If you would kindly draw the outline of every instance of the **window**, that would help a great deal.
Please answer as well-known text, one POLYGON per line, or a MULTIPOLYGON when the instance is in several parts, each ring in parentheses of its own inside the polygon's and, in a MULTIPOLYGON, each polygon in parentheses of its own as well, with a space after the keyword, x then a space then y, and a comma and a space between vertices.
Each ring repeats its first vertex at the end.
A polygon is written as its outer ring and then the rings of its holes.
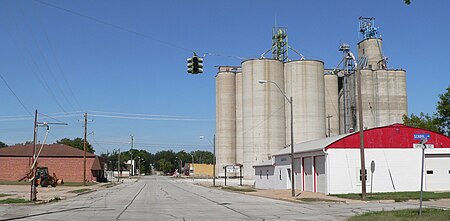
POLYGON ((262 178, 262 170, 260 170, 260 174, 259 175, 261 180, 262 178))
POLYGON ((434 174, 433 173, 433 170, 427 170, 426 173, 430 175, 434 174))
POLYGON ((280 169, 279 172, 279 179, 282 180, 282 174, 280 169))

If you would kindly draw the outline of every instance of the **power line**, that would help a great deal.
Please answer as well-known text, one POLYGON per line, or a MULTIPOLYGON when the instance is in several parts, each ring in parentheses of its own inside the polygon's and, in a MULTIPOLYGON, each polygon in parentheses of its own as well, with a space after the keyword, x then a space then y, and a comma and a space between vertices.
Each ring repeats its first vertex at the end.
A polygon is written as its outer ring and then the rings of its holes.
POLYGON ((3 81, 10 91, 15 97, 21 105, 25 111, 31 115, 32 116, 33 116, 32 112, 27 108, 17 95, 12 89, 10 86, 1 74, 0 73, 0 77, 3 81))
POLYGON ((98 23, 118 29, 126 32, 130 33, 159 42, 159 43, 167 45, 171 47, 190 52, 194 52, 194 50, 188 49, 184 47, 171 43, 167 41, 161 40, 147 34, 141 33, 121 26, 113 24, 103 20, 87 15, 59 6, 46 2, 39 0, 34 0, 34 1, 43 5, 57 9, 68 13, 94 21, 98 23))

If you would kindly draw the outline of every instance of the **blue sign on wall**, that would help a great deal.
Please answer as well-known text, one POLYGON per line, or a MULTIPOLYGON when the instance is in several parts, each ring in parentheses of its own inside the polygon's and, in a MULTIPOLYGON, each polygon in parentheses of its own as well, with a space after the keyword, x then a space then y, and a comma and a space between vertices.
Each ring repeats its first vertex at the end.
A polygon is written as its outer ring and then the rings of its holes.
POLYGON ((420 140, 425 139, 429 140, 430 138, 430 134, 414 134, 414 140, 420 140))

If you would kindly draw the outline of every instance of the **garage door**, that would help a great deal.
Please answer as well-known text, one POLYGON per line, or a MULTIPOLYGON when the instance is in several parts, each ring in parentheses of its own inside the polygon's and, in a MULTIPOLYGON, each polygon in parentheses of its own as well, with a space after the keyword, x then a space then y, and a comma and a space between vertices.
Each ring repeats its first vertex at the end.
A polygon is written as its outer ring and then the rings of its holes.
POLYGON ((315 181, 315 192, 320 192, 325 193, 326 191, 326 183, 325 164, 325 157, 323 156, 316 156, 314 159, 314 163, 315 181))
POLYGON ((450 155, 445 155, 441 154, 439 155, 426 155, 425 162, 425 182, 424 186, 426 191, 450 190, 450 155))
POLYGON ((303 185, 304 183, 303 191, 313 191, 314 181, 314 176, 312 166, 312 157, 306 157, 308 158, 303 158, 303 178, 304 176, 303 185))

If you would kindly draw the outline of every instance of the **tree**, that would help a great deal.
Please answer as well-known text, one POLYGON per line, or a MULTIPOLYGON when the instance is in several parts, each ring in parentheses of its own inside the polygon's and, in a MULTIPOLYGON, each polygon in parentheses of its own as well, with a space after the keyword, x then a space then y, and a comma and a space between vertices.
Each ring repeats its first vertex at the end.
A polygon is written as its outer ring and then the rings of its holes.
POLYGON ((436 112, 432 115, 421 113, 417 116, 413 114, 409 117, 405 115, 403 117, 403 121, 405 125, 426 129, 442 133, 448 136, 450 135, 450 85, 444 94, 439 94, 439 100, 436 106, 436 112))
POLYGON ((426 129, 437 132, 441 132, 438 121, 435 117, 421 112, 418 116, 413 114, 409 117, 406 115, 403 116, 403 121, 405 125, 419 128, 426 129))
POLYGON ((0 148, 8 147, 9 146, 5 143, 1 141, 0 142, 0 148))
POLYGON ((437 114, 436 112, 436 117, 439 122, 440 130, 440 131, 448 136, 450 136, 450 86, 448 86, 444 94, 440 94, 439 96, 439 100, 436 106, 437 114))
POLYGON ((411 4, 411 0, 404 0, 404 2, 406 5, 410 5, 411 4))
MULTIPOLYGON (((83 139, 78 137, 72 140, 68 138, 64 138, 58 141, 55 142, 58 144, 63 144, 82 150, 84 150, 84 144, 83 139)), ((95 151, 92 146, 92 145, 88 143, 90 142, 86 142, 86 148, 87 152, 92 153, 96 152, 95 151)))

